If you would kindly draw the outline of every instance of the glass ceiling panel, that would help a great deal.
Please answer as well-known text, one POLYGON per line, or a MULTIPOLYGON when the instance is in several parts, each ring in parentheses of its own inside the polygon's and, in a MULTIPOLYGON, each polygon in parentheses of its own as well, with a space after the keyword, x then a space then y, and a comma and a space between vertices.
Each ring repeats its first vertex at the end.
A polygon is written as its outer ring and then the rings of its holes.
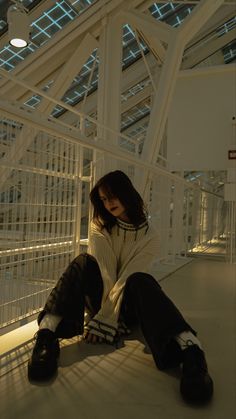
POLYGON ((150 113, 150 97, 148 97, 148 98, 138 104, 122 114, 121 127, 122 131, 127 128, 131 125, 138 120, 142 118, 150 113))
MULTIPOLYGON (((218 36, 222 36, 223 35, 231 30, 235 29, 236 27, 236 16, 234 16, 234 17, 225 23, 220 27, 218 29, 216 32, 217 32, 218 36)), ((236 10, 235 11, 236 13, 236 10)))
MULTIPOLYGON (((84 95, 90 94, 92 92, 97 88, 98 76, 98 64, 97 49, 90 56, 78 75, 75 78, 72 84, 63 97, 62 101, 70 105, 74 105, 83 99, 84 95)), ((52 115, 57 117, 65 111, 61 106, 56 106, 53 111, 52 115)))
POLYGON ((134 85, 130 88, 129 89, 122 93, 121 98, 121 102, 123 102, 127 101, 130 97, 134 96, 145 88, 151 85, 151 81, 149 77, 146 78, 138 83, 134 85))
MULTIPOLYGON (((28 55, 39 47, 44 44, 56 33, 63 28, 66 24, 74 19, 97 0, 59 0, 54 6, 44 13, 36 20, 32 24, 32 41, 27 48, 17 50, 9 45, 5 46, 0 52, 0 65, 7 70, 11 70, 28 55)), ((81 71, 75 78, 71 86, 64 95, 62 99, 66 104, 74 105, 82 100, 84 96, 92 92, 97 88, 98 74, 98 59, 95 51, 83 67, 81 71), (93 70, 92 78, 90 74, 93 70)), ((168 2, 164 4, 156 2, 148 9, 154 18, 163 21, 175 27, 179 26, 183 21, 192 11, 196 4, 192 4, 174 3, 168 2)), ((128 66, 141 57, 141 49, 145 55, 149 50, 144 42, 139 40, 139 44, 132 29, 129 25, 125 25, 123 29, 123 69, 128 66)), ((137 120, 142 112, 148 112, 148 107, 143 111, 141 104, 140 106, 141 110, 122 117, 122 130, 137 120)), ((37 95, 33 95, 24 103, 31 107, 36 108, 40 102, 41 97, 37 95)), ((229 61, 232 60, 232 56, 236 55, 235 44, 223 49, 229 61)), ((134 90, 122 95, 122 101, 127 99, 129 95, 133 95, 137 93, 136 89, 141 89, 146 86, 133 86, 134 90)), ((65 111, 61 106, 56 106, 51 114, 57 117, 65 111)), ((229 22, 220 29, 219 35, 231 29, 233 23, 229 22)), ((35 3, 24 0, 22 4, 31 3, 35 3)), ((45 86, 46 91, 53 80, 45 86)))
MULTIPOLYGON (((55 5, 46 11, 31 24, 31 41, 26 48, 19 49, 15 48, 8 44, 0 51, 0 67, 1 67, 8 71, 12 70, 20 62, 30 54, 43 45, 68 23, 77 17, 97 0, 79 0, 75 1, 62 0, 55 2, 55 5)), ((24 6, 27 6, 28 1, 23 1, 24 6)))
MULTIPOLYGON (((17 49, 7 44, 0 52, 0 66, 9 71, 11 70, 28 55, 47 42, 51 37, 65 26, 69 22, 78 16, 90 6, 96 2, 96 0, 60 0, 55 3, 55 5, 46 11, 37 19, 31 24, 32 30, 31 42, 29 44, 26 48, 17 49)), ((179 25, 185 16, 190 13, 193 6, 180 5, 170 3, 162 5, 162 4, 155 3, 151 6, 150 11, 156 19, 164 20, 168 22, 171 18, 170 24, 179 25), (173 14, 177 13, 180 8, 177 21, 173 22, 173 14)), ((140 54, 135 38, 133 31, 126 25, 124 32, 124 50, 129 44, 129 53, 123 55, 125 61, 137 59, 140 54)), ((31 9, 37 1, 33 1, 25 0, 21 2, 27 7, 31 4, 31 9)))
MULTIPOLYGON (((9 0, 2 0, 0 6, 1 6, 0 23, 0 36, 5 32, 7 31, 7 13, 8 7, 13 3, 9 0)), ((29 11, 33 9, 41 0, 19 0, 19 3, 22 3, 24 7, 28 9, 29 11)))
MULTIPOLYGON (((98 59, 94 65, 95 56, 97 54, 92 54, 87 63, 85 64, 80 73, 74 80, 71 86, 61 100, 68 104, 74 105, 84 98, 84 94, 88 94, 95 90, 97 86, 98 76, 98 59), (90 71, 94 64, 92 80, 90 82, 90 86, 88 91, 88 82, 90 71)), ((148 51, 148 49, 144 42, 139 39, 139 44, 132 29, 129 25, 124 25, 123 32, 123 64, 122 62, 123 69, 141 57, 141 48, 145 55, 148 51)), ((165 20, 166 18, 170 19, 172 15, 179 7, 179 5, 170 3, 164 5, 155 3, 150 9, 150 11, 156 19, 165 20)), ((40 96, 34 95, 29 99, 28 99, 25 104, 32 107, 36 107, 40 102, 40 96)), ((190 13, 193 7, 191 8, 181 5, 181 13, 185 13, 183 18, 179 18, 178 25, 182 22, 185 16, 190 13)), ((60 106, 56 106, 51 114, 55 117, 60 116, 65 110, 60 106)), ((42 28, 40 32, 44 32, 42 28)))
MULTIPOLYGON (((222 49, 222 50, 226 64, 231 62, 235 60, 236 58, 236 40, 235 40, 229 44, 222 49)), ((236 27, 236 16, 235 16, 219 28, 218 32, 218 36, 221 36, 230 31, 233 30, 235 31, 236 27)))
POLYGON ((159 20, 163 20, 164 18, 165 23, 175 27, 179 26, 183 21, 187 15, 189 15, 195 6, 195 4, 190 5, 178 4, 169 3, 163 4, 154 3, 149 9, 152 14, 155 18, 159 20))
POLYGON ((148 49, 144 42, 139 40, 139 44, 131 27, 127 24, 123 26, 123 50, 122 65, 123 69, 130 65, 134 62, 141 57, 141 50, 143 50, 144 54, 148 52, 148 49))
POLYGON ((224 54, 225 58, 225 62, 228 63, 232 62, 236 60, 236 40, 225 47, 223 49, 224 54))

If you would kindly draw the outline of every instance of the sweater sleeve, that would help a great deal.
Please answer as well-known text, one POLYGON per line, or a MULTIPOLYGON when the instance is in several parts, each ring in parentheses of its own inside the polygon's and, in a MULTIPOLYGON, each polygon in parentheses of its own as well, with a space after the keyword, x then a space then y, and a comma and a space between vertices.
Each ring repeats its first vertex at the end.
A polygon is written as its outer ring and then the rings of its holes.
POLYGON ((111 240, 109 234, 105 230, 101 232, 93 222, 90 226, 89 239, 89 244, 88 253, 94 256, 99 266, 103 281, 103 301, 105 300, 108 294, 114 285, 117 279, 117 259, 111 245, 111 240))
POLYGON ((118 321, 123 294, 124 287, 127 279, 132 273, 139 272, 148 272, 151 265, 159 255, 159 237, 155 234, 146 241, 145 244, 142 243, 134 250, 133 255, 123 266, 119 273, 118 279, 110 291, 100 310, 89 323, 89 328, 91 332, 101 336, 105 335, 106 340, 113 341, 116 335, 118 327, 118 321))

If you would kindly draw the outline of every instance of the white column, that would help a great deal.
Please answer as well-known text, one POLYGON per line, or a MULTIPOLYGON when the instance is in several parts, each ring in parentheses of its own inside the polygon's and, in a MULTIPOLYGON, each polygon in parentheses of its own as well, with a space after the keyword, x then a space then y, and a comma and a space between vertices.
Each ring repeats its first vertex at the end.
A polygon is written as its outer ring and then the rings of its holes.
MULTIPOLYGON (((118 146, 119 141, 120 123, 121 99, 122 45, 122 22, 118 15, 114 17, 107 17, 103 19, 101 32, 99 40, 99 69, 98 92, 98 100, 97 107, 98 111, 97 115, 98 121, 104 127, 99 127, 97 133, 98 141, 100 139, 114 146, 118 146), (116 133, 109 131, 109 129, 114 130, 116 133)), ((96 153, 95 172, 95 180, 105 173, 116 168, 115 160, 103 153, 96 153)))
POLYGON ((227 204, 226 230, 227 250, 227 258, 230 263, 236 263, 236 121, 235 116, 232 119, 232 137, 230 145, 229 143, 228 156, 227 182, 224 186, 224 198, 227 204))

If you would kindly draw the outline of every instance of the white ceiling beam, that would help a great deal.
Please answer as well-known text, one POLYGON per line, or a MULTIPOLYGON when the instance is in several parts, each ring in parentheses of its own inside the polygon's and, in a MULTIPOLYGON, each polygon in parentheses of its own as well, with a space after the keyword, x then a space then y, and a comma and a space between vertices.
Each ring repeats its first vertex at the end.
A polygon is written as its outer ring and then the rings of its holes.
MULTIPOLYGON (((20 84, 33 92, 37 94, 41 94, 45 98, 55 104, 57 104, 76 115, 77 115, 78 119, 82 118, 87 120, 96 125, 99 129, 103 129, 108 131, 113 134, 119 135, 125 139, 127 138, 122 134, 112 128, 106 126, 102 123, 96 119, 91 117, 83 112, 79 111, 72 106, 63 102, 60 100, 55 99, 44 92, 39 91, 37 87, 29 85, 30 84, 24 81, 25 80, 20 80, 13 75, 9 73, 2 69, 0 69, 0 75, 15 82, 16 84, 20 84)), ((29 115, 36 114, 37 116, 37 112, 28 109, 24 106, 20 107, 20 111, 25 110, 29 115)), ((61 125, 61 122, 57 119, 52 117, 48 118, 47 116, 48 120, 53 121, 53 123, 61 125)), ((67 125, 66 129, 70 130, 74 130, 75 128, 67 125)), ((19 107, 18 103, 14 103, 17 109, 19 107)), ((64 130, 65 124, 62 123, 64 130)), ((9 104, 13 107, 12 103, 9 104)), ((41 113, 38 114, 41 115, 41 113)))
MULTIPOLYGON (((158 4, 165 4, 169 2, 169 3, 178 4, 191 4, 198 5, 200 2, 200 0, 158 0, 158 4)), ((138 7, 137 4, 141 2, 138 0, 133 0, 132 7, 136 7, 140 8, 145 9, 153 4, 153 0, 143 0, 142 5, 141 3, 138 7)), ((228 5, 233 5, 235 4, 235 0, 224 0, 223 3, 223 4, 228 5)))
POLYGON ((172 36, 174 29, 169 25, 163 22, 157 20, 149 14, 150 15, 142 13, 137 10, 128 10, 130 11, 123 12, 122 15, 123 20, 134 28, 139 29, 147 35, 145 36, 149 36, 152 38, 156 38, 168 44, 168 43, 172 36))
MULTIPOLYGON (((92 7, 87 10, 79 17, 80 25, 74 22, 69 24, 46 44, 29 56, 11 72, 15 75, 20 75, 22 79, 26 79, 31 84, 38 86, 45 85, 49 79, 54 77, 54 75, 57 71, 69 57, 75 49, 77 45, 77 42, 81 42, 82 37, 81 35, 89 29, 93 36, 97 36, 101 22, 99 22, 101 15, 100 6, 97 1, 92 7), (77 33, 78 39, 75 35, 75 28, 77 24, 77 33), (67 35, 69 35, 70 39, 66 42, 67 35), (74 40, 71 39, 73 34, 74 40)), ((14 85, 11 81, 7 81, 3 78, 0 82, 0 87, 5 84, 7 85, 1 92, 2 97, 25 101, 29 93, 25 95, 26 92, 24 88, 18 85, 14 85)), ((139 0, 136 3, 136 7, 140 10, 144 10, 149 6, 148 2, 143 2, 139 0)), ((118 6, 113 2, 112 6, 118 6)), ((122 4, 121 0, 119 2, 122 8, 122 4)))
MULTIPOLYGON (((153 90, 150 85, 138 93, 133 96, 131 96, 128 100, 123 102, 121 105, 121 115, 134 107, 144 100, 149 98, 152 93, 153 90)), ((94 127, 92 127, 87 129, 86 130, 86 136, 90 136, 93 132, 94 134, 94 127)), ((126 133, 125 129, 122 133, 126 133)), ((141 122, 137 122, 138 125, 141 122)), ((75 123, 75 118, 73 122, 75 123)), ((67 122, 68 124, 68 120, 66 120, 67 122)), ((86 110, 87 112, 87 107, 86 110)))
MULTIPOLYGON (((189 183, 181 178, 161 168, 144 161, 130 152, 121 150, 121 149, 101 140, 99 141, 89 140, 79 131, 81 130, 75 128, 70 130, 64 128, 52 121, 48 120, 46 116, 28 112, 24 109, 20 109, 8 102, 0 100, 0 113, 8 118, 21 122, 25 125, 29 126, 29 130, 34 128, 38 131, 42 130, 50 134, 63 139, 71 143, 80 145, 103 153, 105 152, 113 157, 125 162, 129 162, 137 166, 150 170, 154 173, 158 174, 162 173, 172 179, 178 179, 189 187, 189 183)), ((16 165, 15 168, 20 169, 20 165, 16 165)), ((0 165, 5 165, 1 160, 0 165)), ((191 187, 195 187, 193 184, 191 187)))
POLYGON ((166 50, 163 45, 158 39, 151 36, 148 36, 144 31, 137 29, 137 32, 144 41, 148 47, 148 48, 152 54, 153 54, 157 61, 158 65, 161 65, 164 61, 166 53, 166 50))
POLYGON ((209 19, 218 9, 224 2, 224 0, 201 0, 197 6, 194 9, 191 14, 186 17, 182 24, 176 29, 178 32, 178 36, 179 42, 182 42, 185 46, 204 25, 209 19))
MULTIPOLYGON (((76 48, 78 43, 78 38, 84 35, 88 30, 96 39, 100 33, 103 17, 112 16, 118 13, 120 9, 125 8, 127 4, 127 0, 107 0, 105 6, 103 1, 98 1, 86 10, 74 20, 69 23, 61 30, 54 35, 47 43, 43 45, 30 55, 11 72, 13 74, 27 80, 35 85, 38 85, 42 79, 42 75, 45 79, 47 71, 51 73, 64 64, 76 48)), ((2 90, 2 94, 9 98, 9 89, 15 88, 12 83, 3 79, 4 80, 0 80, 0 89, 2 90)), ((138 0, 138 4, 142 3, 142 0, 138 0)), ((5 44, 9 43, 5 37, 5 44)))
MULTIPOLYGON (((98 48, 98 43, 96 39, 91 35, 87 33, 73 54, 70 58, 65 64, 62 69, 57 76, 50 90, 50 96, 56 99, 60 99, 70 86, 73 80, 79 73, 86 61, 95 49, 98 48)), ((40 110, 49 115, 53 109, 55 105, 48 101, 44 98, 40 104, 40 110)))
MULTIPOLYGON (((194 10, 185 20, 182 25, 175 30, 172 42, 169 43, 164 64, 162 68, 158 90, 154 98, 150 116, 150 121, 147 132, 146 138, 142 152, 142 156, 145 161, 155 163, 157 159, 167 120, 171 102, 184 50, 186 43, 189 42, 201 27, 220 6, 223 2, 223 0, 205 0, 200 2, 198 6, 194 10)), ((143 183, 141 190, 147 185, 148 173, 139 181, 143 183)))
MULTIPOLYGON (((133 124, 123 130, 123 133, 128 136, 129 136, 130 132, 132 132, 134 129, 139 127, 140 126, 140 122, 141 120, 143 126, 146 123, 148 123, 150 115, 146 115, 138 121, 133 123, 133 124)), ((139 136, 144 134, 137 134, 137 137, 141 137, 139 136)))
MULTIPOLYGON (((43 13, 44 12, 50 8, 55 5, 55 1, 51 0, 41 0, 35 7, 28 12, 28 15, 31 23, 32 22, 36 20, 36 19, 40 17, 43 13)), ((0 38, 0 51, 7 43, 8 45, 8 32, 5 32, 0 38)), ((9 0, 9 5, 11 4, 9 0)))
MULTIPOLYGON (((30 77, 36 73, 36 77, 38 77, 38 82, 40 82, 40 74, 42 69, 55 69, 64 64, 76 48, 78 44, 78 38, 84 35, 88 30, 95 38, 100 34, 101 19, 110 13, 111 14, 119 5, 120 7, 125 0, 111 0, 104 9, 104 4, 99 1, 89 8, 77 18, 66 25, 62 30, 58 32, 45 44, 30 55, 11 72, 16 76, 20 75, 22 79, 26 79, 31 82, 30 77)), ((0 80, 0 89, 2 90, 2 94, 7 94, 8 96, 9 86, 12 88, 12 83, 4 80, 0 80)), ((37 84, 35 80, 33 84, 37 84)))
POLYGON ((121 112, 122 114, 128 111, 139 104, 141 102, 145 100, 150 97, 153 92, 153 90, 151 86, 148 86, 144 88, 136 94, 130 97, 126 101, 122 102, 121 108, 121 112))
MULTIPOLYGON (((127 90, 147 77, 147 74, 141 59, 140 59, 131 66, 124 70, 122 80, 122 92, 127 90), (136 74, 135 75, 135 79, 132 80, 132 75, 136 74)), ((185 70, 180 70, 178 74, 178 78, 187 77, 194 77, 200 74, 213 74, 216 72, 224 72, 235 71, 235 67, 231 70, 232 66, 235 66, 235 64, 229 64, 226 66, 224 65, 207 67, 185 70)), ((153 94, 153 89, 149 86, 148 86, 121 104, 121 113, 128 111, 128 110, 150 96, 150 94, 153 94)), ((86 100, 84 111, 88 115, 96 112, 97 102, 97 91, 95 91, 89 95, 86 100)), ((68 111, 66 111, 59 119, 60 121, 64 121, 70 125, 74 125, 78 118, 77 116, 68 111)), ((149 66, 155 68, 155 62, 152 55, 148 54, 146 57, 149 63, 149 66)), ((81 102, 73 107, 80 112, 82 104, 81 102)))
POLYGON ((201 41, 210 36, 212 36, 213 31, 214 32, 220 27, 224 24, 231 19, 235 17, 236 12, 235 7, 231 6, 231 7, 223 5, 219 8, 200 30, 192 39, 188 45, 187 43, 187 48, 185 49, 191 48, 191 45, 201 41))
MULTIPOLYGON (((190 51, 189 55, 185 56, 184 55, 183 62, 181 68, 182 70, 186 69, 191 68, 198 64, 215 53, 216 52, 220 50, 226 45, 232 41, 235 40, 235 31, 231 30, 230 32, 227 32, 223 35, 217 38, 210 41, 202 46, 202 45, 190 51)), ((223 59, 223 55, 222 53, 222 57, 223 59)))
MULTIPOLYGON (((104 16, 115 14, 121 8, 127 5, 126 0, 110 0, 104 8, 104 3, 98 1, 76 19, 68 24, 65 28, 57 33, 54 37, 28 57, 12 71, 13 74, 27 80, 30 83, 38 87, 41 82, 46 84, 46 80, 52 75, 66 62, 77 46, 77 45, 88 30, 95 38, 100 34, 101 22, 104 16), (77 20, 77 19, 79 19, 79 26, 77 20)), ((13 101, 21 96, 25 98, 25 92, 22 87, 13 85, 11 81, 7 81, 3 78, 0 82, 1 96, 7 98, 11 98, 13 101)), ((137 0, 137 7, 142 4, 142 0, 137 0)), ((3 43, 7 44, 7 37, 3 43)))
POLYGON ((198 6, 194 10, 185 20, 181 26, 177 28, 174 34, 172 43, 168 47, 166 59, 162 69, 158 92, 155 97, 151 113, 150 123, 148 128, 147 135, 143 150, 143 157, 148 160, 156 160, 161 142, 170 105, 171 99, 179 70, 185 45, 195 34, 201 27, 220 6, 223 2, 223 0, 205 0, 200 2, 198 6))
MULTIPOLYGON (((97 121, 104 126, 102 127, 97 126, 97 134, 98 142, 101 140, 116 147, 118 144, 120 128, 121 102, 121 89, 122 67, 122 52, 123 48, 122 43, 123 28, 122 21, 119 16, 104 18, 103 27, 99 39, 99 58, 97 100, 97 121), (115 130, 113 132, 107 129, 107 128, 115 130)), ((106 154, 101 156, 99 152, 95 157, 95 170, 94 177, 95 183, 104 173, 113 169, 113 159, 107 158, 106 154)))
POLYGON ((225 73, 225 75, 229 74, 230 73, 236 74, 236 66, 235 62, 227 65, 219 65, 195 68, 193 69, 181 70, 179 73, 178 77, 180 78, 187 77, 191 77, 191 78, 208 75, 212 75, 220 73, 225 73))
MULTIPOLYGON (((121 88, 121 92, 125 92, 134 86, 139 83, 147 77, 147 72, 142 60, 143 59, 139 59, 133 64, 127 68, 122 72, 121 88)), ((96 112, 97 106, 97 90, 87 96, 86 102, 84 106, 84 112, 89 115, 96 112)), ((70 112, 65 112, 59 119, 67 122, 67 123, 72 125, 76 123, 77 118, 78 117, 70 112)), ((151 54, 147 54, 146 57, 150 70, 154 72, 154 70, 156 67, 156 62, 154 58, 151 54)), ((74 106, 75 109, 80 110, 82 109, 82 102, 80 102, 74 106)), ((121 106, 122 112, 124 111, 123 104, 121 106)), ((126 109, 126 102, 123 102, 126 109)))
MULTIPOLYGON (((122 92, 124 92, 130 88, 137 84, 147 77, 147 72, 142 60, 141 58, 134 63, 130 66, 125 69, 122 73, 122 92)), ((81 101, 73 107, 78 111, 82 111, 82 107, 85 114, 89 115, 96 112, 97 106, 97 90, 87 96, 85 104, 81 101)), ((67 111, 61 115, 59 119, 66 122, 70 125, 74 125, 78 120, 78 116, 68 111, 67 111)), ((151 54, 146 54, 146 59, 151 72, 154 73, 156 66, 156 61, 151 54)), ((22 97, 16 97, 15 100, 25 102, 26 96, 22 97)), ((59 71, 52 77, 56 78, 59 71)), ((39 84, 36 88, 44 87, 39 84)), ((32 96, 32 90, 29 91, 31 92, 30 96, 32 96)))
MULTIPOLYGON (((86 34, 83 40, 68 61, 64 66, 54 82, 54 83, 50 89, 50 97, 56 99, 60 99, 63 94, 71 84, 73 79, 78 73, 84 64, 86 60, 98 45, 97 41, 89 34, 86 34)), ((10 166, 14 163, 18 162, 23 156, 34 138, 34 134, 29 130, 28 126, 23 126, 21 131, 8 151, 4 156, 3 161, 7 161, 10 166)), ((44 96, 38 108, 35 112, 40 112, 49 115, 55 105, 44 96)), ((11 168, 0 168, 0 187, 2 187, 11 173, 11 168)))

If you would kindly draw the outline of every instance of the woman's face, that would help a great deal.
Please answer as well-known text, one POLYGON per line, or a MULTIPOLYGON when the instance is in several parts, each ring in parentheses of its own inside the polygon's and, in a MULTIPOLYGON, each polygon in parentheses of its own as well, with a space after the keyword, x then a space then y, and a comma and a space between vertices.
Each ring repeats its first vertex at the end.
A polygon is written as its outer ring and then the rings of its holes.
POLYGON ((126 214, 126 212, 125 208, 118 198, 117 198, 114 196, 110 196, 108 197, 104 191, 100 188, 99 189, 99 196, 103 204, 107 211, 113 215, 113 216, 122 220, 122 221, 129 222, 129 220, 126 214))

